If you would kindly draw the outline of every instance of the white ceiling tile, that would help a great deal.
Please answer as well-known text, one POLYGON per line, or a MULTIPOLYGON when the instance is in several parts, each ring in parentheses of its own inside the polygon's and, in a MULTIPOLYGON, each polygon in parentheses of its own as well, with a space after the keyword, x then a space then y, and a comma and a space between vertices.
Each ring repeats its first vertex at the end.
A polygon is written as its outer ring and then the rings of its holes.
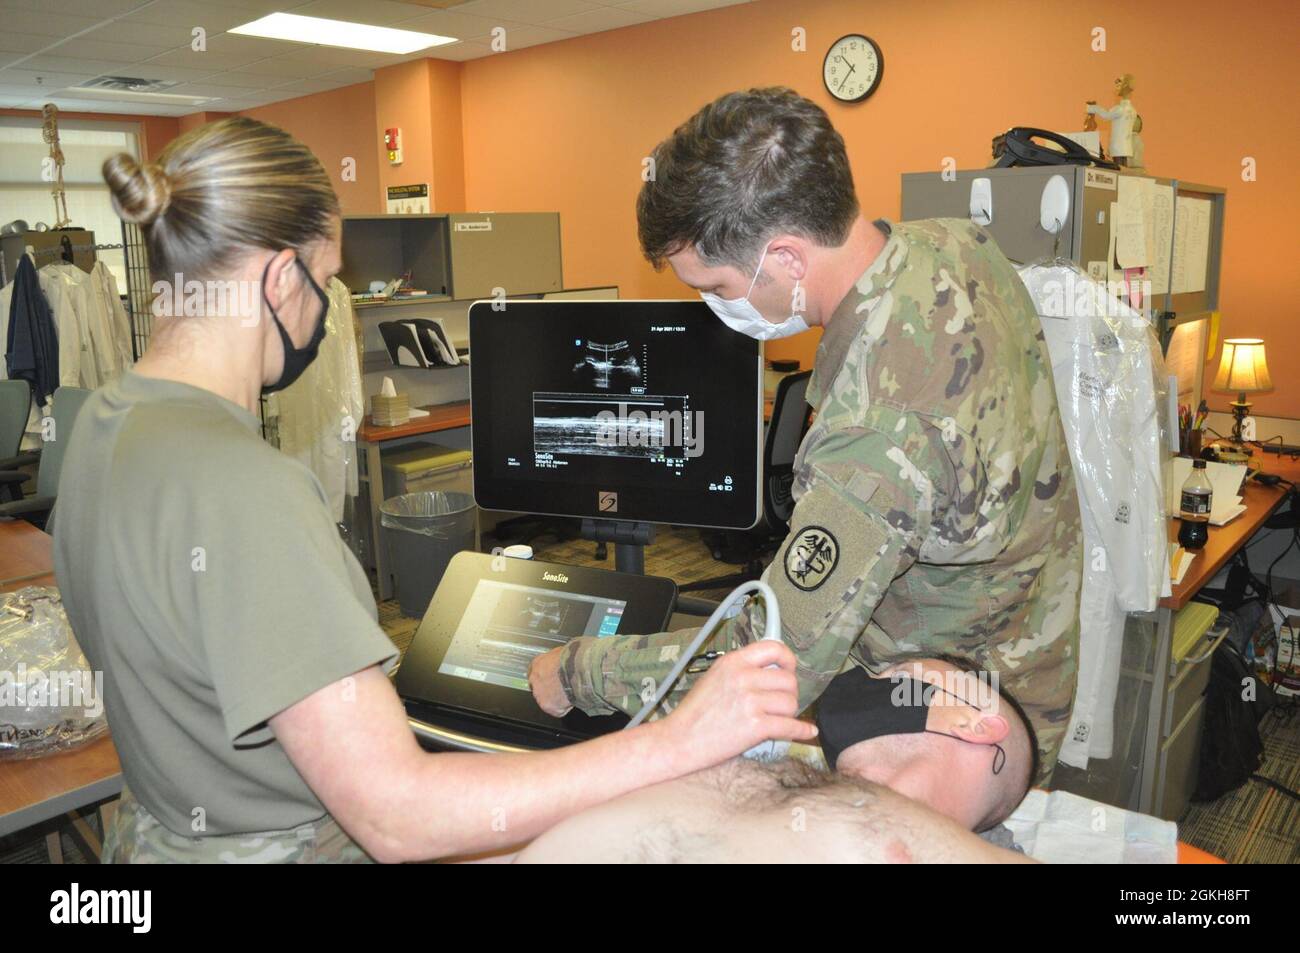
POLYGON ((392 64, 398 60, 394 55, 326 46, 292 44, 292 50, 277 57, 278 61, 298 62, 316 67, 318 71, 350 67, 373 68, 392 64))
POLYGON ((125 24, 164 28, 182 29, 188 35, 183 42, 189 43, 188 34, 195 27, 202 27, 210 38, 235 26, 257 18, 247 10, 230 8, 224 3, 201 3, 190 0, 164 0, 158 3, 138 11, 123 20, 125 24))
POLYGON ((471 2, 455 7, 456 12, 470 15, 509 20, 536 25, 557 18, 599 9, 600 4, 589 0, 528 0, 524 3, 513 0, 471 0, 471 2))
POLYGON ((311 64, 301 60, 295 60, 282 57, 273 57, 259 61, 248 68, 248 72, 255 72, 259 74, 279 77, 283 80, 309 78, 329 71, 330 67, 311 64))
POLYGON ((483 42, 468 40, 449 45, 438 47, 427 51, 427 57, 454 61, 465 61, 489 55, 492 51, 489 45, 483 42))
POLYGON ((243 88, 204 82, 182 84, 165 91, 169 94, 218 98, 225 98, 246 96, 248 90, 243 88))
POLYGON ((6 32, 62 38, 96 26, 107 18, 98 16, 70 16, 52 12, 49 8, 56 5, 52 2, 43 9, 35 10, 16 9, 3 11, 3 25, 6 32))
POLYGON ((505 52, 511 51, 574 37, 575 33, 548 28, 528 25, 516 25, 505 28, 505 52))
POLYGON ((645 13, 655 17, 663 18, 677 16, 730 6, 745 2, 747 0, 609 0, 616 6, 645 13))
POLYGON ((150 2, 150 0, 3 0, 0 7, 6 10, 26 10, 49 11, 52 2, 57 2, 57 12, 64 15, 83 16, 101 20, 126 14, 150 2))
POLYGON ((232 70, 219 73, 210 77, 210 81, 224 86, 238 88, 245 91, 252 90, 260 90, 286 82, 286 77, 266 74, 247 72, 240 70, 232 70))
POLYGON ((467 15, 449 11, 436 11, 401 23, 401 28, 411 30, 464 39, 472 39, 488 37, 495 26, 521 25, 517 21, 467 15))
POLYGON ((285 44, 275 41, 227 35, 209 36, 205 49, 196 51, 187 46, 169 51, 151 58, 148 62, 197 69, 223 70, 242 67, 284 52, 285 44))
POLYGON ((54 38, 29 34, 22 34, 5 31, 0 33, 0 52, 26 54, 30 54, 46 48, 57 40, 54 38))
POLYGON ((222 6, 236 8, 256 14, 248 19, 255 19, 268 13, 278 11, 291 12, 294 7, 301 5, 301 0, 222 0, 222 6))
POLYGON ((56 90, 75 85, 95 78, 95 74, 87 73, 43 71, 31 71, 20 68, 10 68, 0 73, 0 78, 5 84, 56 90))
POLYGON ((41 54, 26 60, 21 64, 21 68, 31 70, 48 70, 56 72, 82 72, 98 75, 120 71, 124 65, 119 62, 93 60, 76 57, 69 57, 50 54, 41 54))
POLYGON ((190 45, 192 41, 191 26, 158 25, 133 19, 111 21, 86 34, 87 39, 136 45, 143 44, 170 48, 190 45))
POLYGON ((0 98, 13 97, 19 97, 25 99, 29 99, 34 95, 32 87, 15 84, 11 84, 5 81, 5 74, 0 74, 0 98))
POLYGON ((137 45, 97 41, 88 37, 74 39, 61 43, 48 51, 53 55, 119 62, 135 62, 147 59, 167 51, 169 47, 159 46, 137 45))
POLYGON ((653 21, 654 17, 644 13, 630 10, 608 7, 601 7, 592 11, 559 18, 547 22, 545 26, 581 34, 589 34, 653 21))
POLYGON ((112 75, 126 75, 145 79, 168 80, 179 82, 198 82, 208 80, 222 71, 216 70, 208 70, 192 69, 149 61, 140 63, 126 64, 116 64, 114 68, 100 71, 100 75, 106 73, 112 75))

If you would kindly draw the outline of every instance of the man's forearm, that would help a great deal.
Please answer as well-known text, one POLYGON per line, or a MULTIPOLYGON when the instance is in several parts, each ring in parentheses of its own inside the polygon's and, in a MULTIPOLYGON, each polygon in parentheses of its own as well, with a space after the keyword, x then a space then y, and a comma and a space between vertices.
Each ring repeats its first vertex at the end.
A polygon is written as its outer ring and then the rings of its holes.
MULTIPOLYGON (((588 637, 572 640, 562 653, 559 674, 562 686, 573 705, 591 716, 619 711, 634 715, 667 675, 700 629, 696 628, 652 635, 597 638, 588 637)), ((734 632, 736 620, 727 620, 718 626, 718 632, 701 648, 700 652, 734 648, 734 632)), ((673 687, 667 706, 670 710, 675 698, 688 690, 700 673, 684 672, 673 687)))

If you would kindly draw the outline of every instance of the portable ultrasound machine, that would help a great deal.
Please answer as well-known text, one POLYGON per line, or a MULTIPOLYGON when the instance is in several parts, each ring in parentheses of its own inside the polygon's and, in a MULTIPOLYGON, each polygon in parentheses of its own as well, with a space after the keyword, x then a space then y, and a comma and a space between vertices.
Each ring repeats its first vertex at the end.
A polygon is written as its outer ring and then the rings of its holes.
MULTIPOLYGON (((496 301, 475 302, 469 313, 474 496, 483 508, 582 519, 584 537, 615 543, 618 572, 462 551, 450 562, 395 680, 413 728, 425 747, 477 751, 524 750, 557 747, 623 728, 630 722, 624 714, 590 717, 575 710, 559 720, 540 711, 531 694, 526 676, 532 659, 577 637, 664 632, 678 598, 673 580, 643 575, 643 545, 652 540, 655 523, 746 530, 759 520, 763 429, 763 368, 761 343, 726 328, 701 301, 496 301)), ((724 603, 700 632, 703 642, 728 605, 724 603)), ((738 597, 764 587, 752 582, 733 594, 738 597)), ((674 675, 663 683, 659 697, 670 688, 674 675)))

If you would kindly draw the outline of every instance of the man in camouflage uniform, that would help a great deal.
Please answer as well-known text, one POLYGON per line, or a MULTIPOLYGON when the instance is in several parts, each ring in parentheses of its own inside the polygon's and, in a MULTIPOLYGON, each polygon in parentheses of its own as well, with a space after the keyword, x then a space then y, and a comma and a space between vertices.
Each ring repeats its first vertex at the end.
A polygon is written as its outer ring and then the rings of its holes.
MULTIPOLYGON (((763 577, 777 594, 785 642, 797 653, 801 708, 813 703, 836 674, 852 663, 877 671, 902 655, 959 655, 998 675, 1003 689, 1021 702, 1037 733, 1042 766, 1037 783, 1047 783, 1068 722, 1075 688, 1082 539, 1077 499, 1045 346, 1033 306, 1013 267, 986 232, 963 219, 871 224, 859 214, 842 141, 818 106, 787 90, 756 90, 723 97, 698 113, 655 151, 656 176, 643 187, 637 209, 643 248, 652 262, 668 261, 684 282, 724 299, 759 269, 747 298, 775 328, 793 306, 808 324, 824 326, 808 396, 817 416, 797 455, 790 533, 763 577)), ((644 693, 668 672, 692 632, 579 639, 537 660, 530 675, 539 703, 552 714, 573 705, 591 714, 638 710, 644 693)), ((762 636, 763 608, 757 600, 721 628, 711 648, 724 651, 762 636)), ((691 684, 688 675, 675 685, 668 703, 691 684)))

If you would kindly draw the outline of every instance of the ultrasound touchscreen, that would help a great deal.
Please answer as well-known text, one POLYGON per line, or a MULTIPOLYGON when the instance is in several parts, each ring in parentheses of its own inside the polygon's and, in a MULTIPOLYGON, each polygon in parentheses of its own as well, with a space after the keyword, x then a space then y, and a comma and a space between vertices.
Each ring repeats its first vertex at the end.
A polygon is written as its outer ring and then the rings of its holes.
POLYGON ((579 636, 608 636, 617 633, 627 602, 576 593, 562 592, 485 579, 478 581, 438 671, 444 674, 529 692, 527 673, 532 659, 579 636))

